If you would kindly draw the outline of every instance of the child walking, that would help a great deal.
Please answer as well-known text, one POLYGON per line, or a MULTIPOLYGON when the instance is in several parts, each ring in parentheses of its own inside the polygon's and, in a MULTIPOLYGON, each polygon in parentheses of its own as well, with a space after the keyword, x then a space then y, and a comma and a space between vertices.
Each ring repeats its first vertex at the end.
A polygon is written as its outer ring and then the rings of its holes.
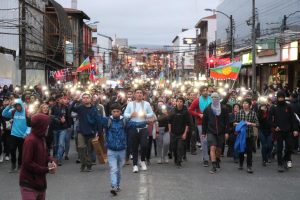
POLYGON ((121 112, 122 106, 116 103, 111 106, 111 116, 107 118, 102 117, 101 122, 104 127, 106 131, 106 144, 108 151, 107 151, 109 167, 110 167, 111 193, 112 195, 116 196, 119 191, 120 193, 121 170, 125 162, 126 149, 127 145, 126 142, 126 138, 127 138, 125 129, 126 125, 125 119, 121 116, 121 112))

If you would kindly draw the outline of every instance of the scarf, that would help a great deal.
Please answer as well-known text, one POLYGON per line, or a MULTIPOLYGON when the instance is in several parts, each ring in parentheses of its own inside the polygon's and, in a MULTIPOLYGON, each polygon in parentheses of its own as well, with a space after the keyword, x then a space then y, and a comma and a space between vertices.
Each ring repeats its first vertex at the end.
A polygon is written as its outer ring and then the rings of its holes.
POLYGON ((209 107, 209 105, 212 101, 211 97, 209 96, 205 98, 201 95, 199 98, 199 107, 201 112, 203 113, 204 111, 207 107, 208 105, 209 107))

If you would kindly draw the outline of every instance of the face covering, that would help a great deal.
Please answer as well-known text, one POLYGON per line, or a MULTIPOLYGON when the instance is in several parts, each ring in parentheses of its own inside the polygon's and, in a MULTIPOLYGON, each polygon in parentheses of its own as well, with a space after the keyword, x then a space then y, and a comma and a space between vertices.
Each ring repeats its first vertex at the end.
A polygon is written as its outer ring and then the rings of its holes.
POLYGON ((217 98, 213 98, 212 101, 212 105, 211 103, 212 109, 213 111, 216 116, 219 116, 221 113, 221 109, 220 100, 217 98))

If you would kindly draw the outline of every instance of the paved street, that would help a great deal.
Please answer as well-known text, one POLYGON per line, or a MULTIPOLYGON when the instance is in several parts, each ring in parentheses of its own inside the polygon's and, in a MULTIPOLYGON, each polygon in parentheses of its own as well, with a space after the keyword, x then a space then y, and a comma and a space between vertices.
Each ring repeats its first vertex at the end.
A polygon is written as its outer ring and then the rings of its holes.
MULTIPOLYGON (((192 156, 188 156, 188 162, 184 164, 183 169, 177 169, 173 164, 165 165, 152 164, 149 168, 149 171, 136 174, 131 173, 132 168, 127 166, 124 169, 122 185, 122 191, 118 197, 112 197, 109 192, 108 167, 97 165, 92 173, 79 173, 79 164, 75 164, 75 152, 72 151, 71 159, 59 168, 56 175, 48 175, 48 182, 47 199, 52 200, 82 200, 86 199, 93 200, 97 199, 102 200, 117 198, 125 200, 182 200, 186 199, 191 200, 236 200, 245 199, 258 200, 265 199, 267 200, 284 199, 288 200, 299 199, 300 195, 299 184, 300 186, 300 155, 294 156, 294 168, 287 173, 278 174, 276 170, 276 164, 272 163, 270 167, 264 168, 261 166, 260 157, 256 154, 254 165, 254 175, 248 174, 244 171, 237 170, 237 165, 226 158, 223 159, 221 172, 213 175, 209 174, 209 168, 203 168, 200 164, 200 155, 192 156)), ((8 174, 10 163, 0 164, 0 175, 1 179, 0 184, 1 191, 0 196, 1 200, 9 199, 14 200, 20 199, 18 183, 18 174, 8 174)))

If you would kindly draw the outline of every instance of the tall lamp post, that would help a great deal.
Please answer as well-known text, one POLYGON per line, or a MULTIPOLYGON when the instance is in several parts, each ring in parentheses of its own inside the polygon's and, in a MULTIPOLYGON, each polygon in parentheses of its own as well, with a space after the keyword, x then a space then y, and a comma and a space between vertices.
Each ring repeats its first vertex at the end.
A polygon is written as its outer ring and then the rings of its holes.
POLYGON ((219 13, 227 17, 230 21, 230 40, 231 46, 230 44, 231 48, 231 61, 235 60, 234 59, 234 44, 233 29, 233 17, 232 15, 228 15, 225 13, 224 12, 213 9, 206 8, 205 11, 207 11, 215 13, 219 13))

